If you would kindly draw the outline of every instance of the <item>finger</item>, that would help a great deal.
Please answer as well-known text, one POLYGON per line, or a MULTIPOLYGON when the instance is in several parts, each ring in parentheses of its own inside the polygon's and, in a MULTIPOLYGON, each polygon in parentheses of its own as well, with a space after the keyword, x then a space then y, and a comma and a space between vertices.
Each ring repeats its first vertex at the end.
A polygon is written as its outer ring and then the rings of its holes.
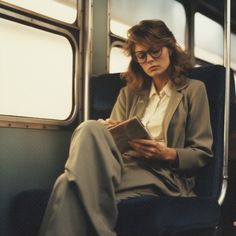
POLYGON ((103 119, 98 119, 97 121, 103 124, 105 123, 105 120, 103 119))
POLYGON ((138 144, 144 145, 147 146, 154 146, 152 147, 156 146, 156 141, 155 140, 141 139, 132 139, 131 142, 138 144))
POLYGON ((137 143, 130 143, 131 147, 137 152, 141 155, 148 158, 152 158, 154 156, 158 154, 157 151, 158 150, 154 147, 147 146, 137 143))
POLYGON ((121 122, 114 120, 113 120, 109 118, 104 121, 110 124, 117 124, 121 122))

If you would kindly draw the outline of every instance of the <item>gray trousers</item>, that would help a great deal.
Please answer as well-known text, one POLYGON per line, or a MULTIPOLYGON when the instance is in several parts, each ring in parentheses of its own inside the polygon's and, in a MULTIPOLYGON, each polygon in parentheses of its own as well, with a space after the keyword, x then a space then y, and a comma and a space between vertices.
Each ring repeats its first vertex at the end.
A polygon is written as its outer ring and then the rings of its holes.
MULTIPOLYGON (((118 150, 109 132, 103 125, 96 121, 88 121, 83 123, 77 128, 73 134, 69 153, 69 157, 65 166, 65 172, 57 180, 54 186, 41 227, 39 236, 113 236, 117 234, 114 231, 118 214, 117 206, 117 202, 125 198, 147 195, 158 195, 158 191, 154 190, 151 186, 156 186, 168 195, 169 187, 163 184, 163 180, 146 168, 135 161, 124 162, 121 154, 118 150)), ((174 190, 178 194, 178 190, 174 190)))

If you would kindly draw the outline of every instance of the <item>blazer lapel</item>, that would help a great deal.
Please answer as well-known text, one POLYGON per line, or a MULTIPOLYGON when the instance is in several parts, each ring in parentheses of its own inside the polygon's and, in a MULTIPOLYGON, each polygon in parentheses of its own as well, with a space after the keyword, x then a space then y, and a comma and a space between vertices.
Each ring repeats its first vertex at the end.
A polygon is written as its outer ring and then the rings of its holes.
POLYGON ((182 93, 178 92, 177 90, 173 89, 172 91, 172 95, 169 102, 164 119, 163 123, 164 137, 167 142, 167 130, 171 119, 180 102, 181 101, 183 96, 182 93))
MULTIPOLYGON (((167 130, 172 117, 177 108, 183 97, 183 95, 180 91, 186 87, 187 86, 188 86, 189 81, 187 80, 185 84, 183 86, 177 87, 174 86, 174 89, 172 90, 172 94, 168 105, 164 119, 163 124, 164 137, 166 141, 168 141, 167 136, 167 130)), ((135 115, 140 117, 141 118, 143 117, 144 113, 149 101, 149 94, 150 90, 148 89, 146 90, 144 90, 138 93, 137 94, 136 100, 134 102, 135 105, 131 109, 130 113, 130 117, 135 116, 135 115)))

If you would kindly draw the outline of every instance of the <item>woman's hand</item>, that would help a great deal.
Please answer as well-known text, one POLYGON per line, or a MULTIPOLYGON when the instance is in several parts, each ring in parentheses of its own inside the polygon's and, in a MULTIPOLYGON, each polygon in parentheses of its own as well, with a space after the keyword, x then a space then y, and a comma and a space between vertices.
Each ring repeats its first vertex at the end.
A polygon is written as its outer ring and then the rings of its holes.
POLYGON ((157 140, 139 139, 136 139, 129 141, 130 146, 141 156, 146 157, 144 158, 155 160, 155 159, 162 160, 170 161, 175 162, 177 159, 177 153, 175 149, 173 148, 169 148, 159 142, 155 141, 157 140))
POLYGON ((106 128, 111 128, 111 127, 116 125, 120 123, 120 121, 116 121, 108 118, 109 119, 104 120, 102 119, 98 119, 98 121, 102 123, 106 128))

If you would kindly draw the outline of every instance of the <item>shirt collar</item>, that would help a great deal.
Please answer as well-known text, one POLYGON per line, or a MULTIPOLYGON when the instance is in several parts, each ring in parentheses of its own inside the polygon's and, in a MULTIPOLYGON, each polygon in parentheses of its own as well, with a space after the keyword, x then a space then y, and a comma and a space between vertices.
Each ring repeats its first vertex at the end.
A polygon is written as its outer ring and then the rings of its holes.
POLYGON ((165 94, 169 97, 171 96, 172 87, 172 83, 170 79, 167 84, 161 89, 163 90, 161 90, 159 95, 158 94, 155 88, 154 83, 151 84, 151 90, 150 88, 149 98, 150 98, 154 95, 162 96, 165 94))

